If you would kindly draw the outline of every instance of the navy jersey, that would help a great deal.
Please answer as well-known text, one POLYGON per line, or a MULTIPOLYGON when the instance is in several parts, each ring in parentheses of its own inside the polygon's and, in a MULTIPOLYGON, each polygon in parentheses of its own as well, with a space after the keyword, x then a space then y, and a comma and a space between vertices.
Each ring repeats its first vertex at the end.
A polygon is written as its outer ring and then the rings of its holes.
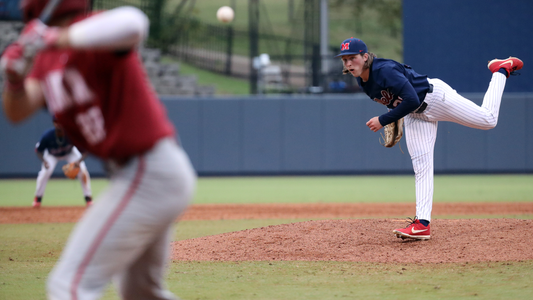
POLYGON ((367 82, 363 82, 361 78, 357 77, 358 84, 371 99, 386 106, 390 109, 388 113, 380 116, 379 120, 382 126, 389 124, 403 117, 417 109, 424 99, 429 89, 429 84, 427 80, 427 76, 416 73, 410 66, 388 59, 374 58, 372 65, 369 71, 369 78, 367 82))
POLYGON ((43 154, 46 149, 52 155, 58 157, 66 155, 70 153, 73 149, 73 145, 71 141, 64 135, 60 138, 56 136, 55 127, 46 131, 42 136, 40 140, 36 145, 35 151, 43 154))

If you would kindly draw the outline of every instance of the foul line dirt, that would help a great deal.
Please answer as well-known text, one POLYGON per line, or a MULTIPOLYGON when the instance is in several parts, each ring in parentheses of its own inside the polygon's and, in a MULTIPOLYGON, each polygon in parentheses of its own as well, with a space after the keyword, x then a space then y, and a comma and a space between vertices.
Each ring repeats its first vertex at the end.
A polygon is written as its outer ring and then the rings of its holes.
MULTIPOLYGON (((294 219, 317 218, 349 218, 372 217, 388 217, 395 216, 400 217, 413 216, 415 209, 415 203, 376 204, 370 203, 364 203, 350 204, 246 204, 224 205, 191 205, 183 216, 181 220, 218 220, 241 219, 294 219)), ((43 207, 36 209, 29 207, 0 207, 0 224, 41 223, 62 223, 78 221, 87 208, 84 207, 43 207)), ((433 206, 433 216, 458 215, 514 215, 533 214, 533 203, 450 203, 442 204, 436 202, 433 206)))

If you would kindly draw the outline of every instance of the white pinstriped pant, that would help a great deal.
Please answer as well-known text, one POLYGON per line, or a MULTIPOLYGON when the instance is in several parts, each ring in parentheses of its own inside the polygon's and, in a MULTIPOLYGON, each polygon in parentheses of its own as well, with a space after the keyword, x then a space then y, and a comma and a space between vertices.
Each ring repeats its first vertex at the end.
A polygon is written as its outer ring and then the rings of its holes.
POLYGON ((428 105, 425 111, 420 114, 411 113, 404 118, 406 142, 412 161, 415 174, 416 196, 416 216, 420 219, 431 220, 431 214, 433 201, 434 181, 434 147, 437 135, 438 121, 447 121, 473 128, 486 130, 494 128, 497 124, 501 100, 506 81, 506 76, 496 71, 492 76, 488 89, 480 106, 460 95, 446 83, 439 79, 428 79, 429 83, 433 84, 434 88, 432 93, 426 95, 425 101, 428 105))

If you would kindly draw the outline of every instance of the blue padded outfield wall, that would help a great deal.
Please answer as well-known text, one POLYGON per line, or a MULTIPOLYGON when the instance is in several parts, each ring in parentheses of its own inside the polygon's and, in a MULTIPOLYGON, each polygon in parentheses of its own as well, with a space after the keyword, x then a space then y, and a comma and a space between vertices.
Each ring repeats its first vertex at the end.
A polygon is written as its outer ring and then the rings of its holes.
POLYGON ((462 93, 473 92, 482 94, 486 91, 491 74, 487 68, 488 61, 497 58, 518 57, 524 61, 525 66, 520 75, 512 77, 513 84, 506 87, 506 92, 533 92, 533 0, 447 0, 443 1, 433 0, 403 0, 404 49, 404 63, 411 65, 419 72, 433 78, 440 78, 462 93))
MULTIPOLYGON (((400 147, 386 148, 379 144, 380 134, 371 132, 364 123, 369 119, 386 111, 384 107, 359 94, 350 96, 280 97, 270 97, 163 99, 172 120, 179 130, 180 138, 196 169, 200 175, 257 175, 331 174, 412 174, 412 164, 403 139, 400 147)), ((498 127, 492 130, 486 131, 472 129, 446 122, 440 122, 435 153, 435 168, 437 173, 533 173, 533 94, 504 94, 498 127)), ((6 120, 4 114, 0 111, 0 177, 36 177, 40 164, 34 153, 34 147, 43 132, 52 126, 51 120, 46 111, 42 112, 19 125, 13 125, 6 120)), ((104 173, 98 160, 89 157, 87 164, 93 176, 100 176, 104 173)), ((479 105, 482 100, 482 93, 467 96, 479 105)), ((55 174, 62 177, 59 165, 55 174)))

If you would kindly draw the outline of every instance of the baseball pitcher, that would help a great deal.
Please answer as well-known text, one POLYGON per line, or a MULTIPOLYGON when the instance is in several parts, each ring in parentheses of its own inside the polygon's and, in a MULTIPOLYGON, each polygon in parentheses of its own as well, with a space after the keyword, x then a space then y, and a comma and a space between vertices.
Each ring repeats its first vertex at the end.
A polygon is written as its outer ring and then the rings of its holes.
POLYGON ((403 134, 401 127, 403 122, 405 128, 406 142, 412 161, 415 174, 416 196, 416 216, 409 222, 408 227, 392 230, 397 237, 425 240, 430 239, 430 226, 433 196, 434 149, 439 121, 447 121, 478 129, 486 130, 494 128, 497 123, 502 96, 507 79, 512 74, 523 67, 523 62, 515 57, 491 60, 487 66, 492 76, 481 106, 462 96, 442 80, 417 73, 412 67, 392 60, 379 58, 368 50, 366 44, 361 40, 353 37, 341 42, 340 53, 335 57, 341 57, 343 64, 343 73, 356 77, 358 84, 372 100, 388 107, 388 112, 370 119, 366 124, 375 133, 387 125, 394 130, 386 130, 385 139, 394 139, 394 141, 385 141, 384 145, 393 146, 403 134))

